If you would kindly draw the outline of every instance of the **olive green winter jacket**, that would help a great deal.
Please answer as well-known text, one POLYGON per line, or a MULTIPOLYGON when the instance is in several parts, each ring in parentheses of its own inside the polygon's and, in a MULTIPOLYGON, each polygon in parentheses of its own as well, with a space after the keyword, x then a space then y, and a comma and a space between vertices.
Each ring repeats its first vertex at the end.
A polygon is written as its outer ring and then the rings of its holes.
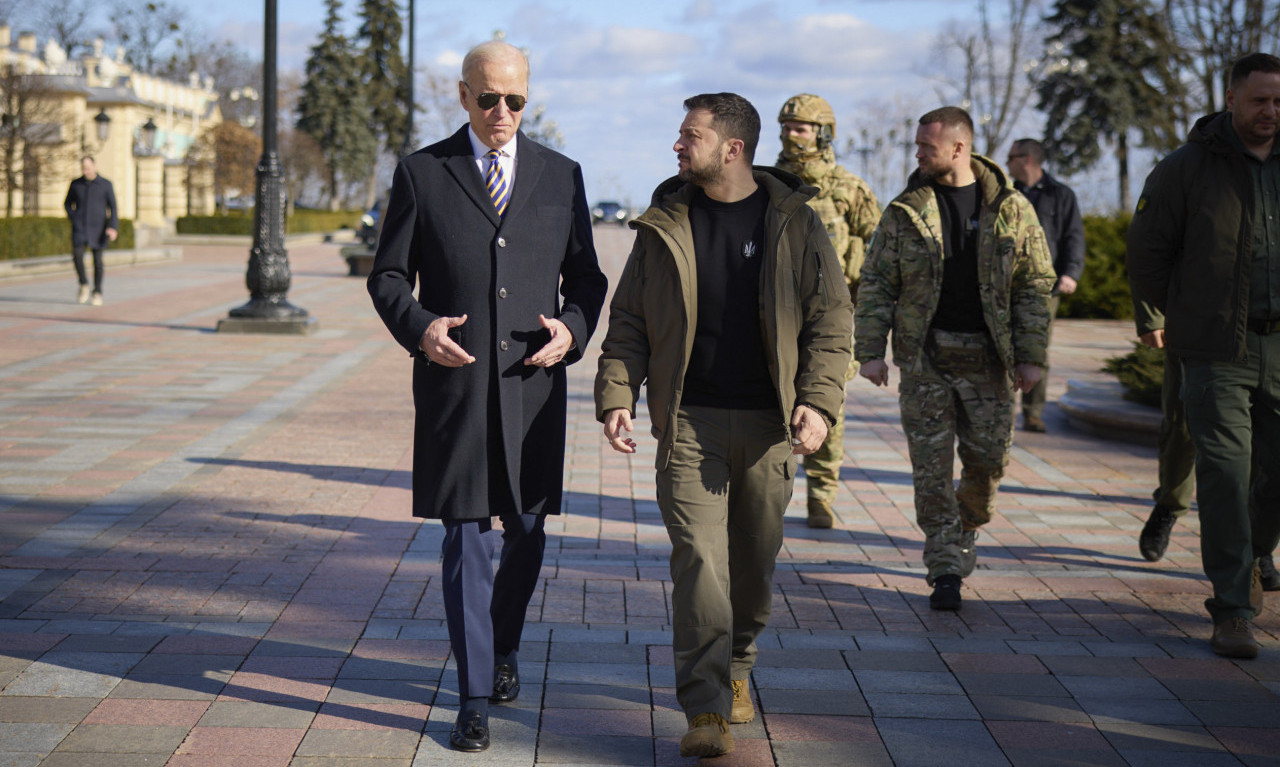
MULTIPOLYGON (((634 415, 642 384, 647 384, 647 397, 654 437, 658 440, 657 469, 665 468, 676 434, 676 423, 697 322, 697 272, 688 209, 695 187, 674 177, 657 188, 650 209, 629 224, 638 233, 612 301, 595 386, 597 418, 602 421, 609 410, 624 408, 634 415)), ((788 428, 796 404, 810 405, 829 419, 843 418, 845 372, 849 363, 852 307, 845 281, 821 219, 804 203, 817 191, 790 174, 757 165, 754 178, 770 195, 766 216, 766 249, 761 271, 760 320, 768 367, 778 394, 781 424, 788 428)))

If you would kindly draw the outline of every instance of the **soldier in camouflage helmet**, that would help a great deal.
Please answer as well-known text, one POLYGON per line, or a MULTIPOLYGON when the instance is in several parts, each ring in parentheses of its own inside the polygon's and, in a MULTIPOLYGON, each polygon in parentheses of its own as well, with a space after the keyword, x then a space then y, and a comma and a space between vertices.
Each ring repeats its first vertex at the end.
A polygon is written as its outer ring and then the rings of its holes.
POLYGON ((992 518, 996 492, 1007 462, 1012 439, 1014 386, 1025 393, 1040 379, 1046 360, 1049 293, 1055 277, 1044 234, 1033 208, 996 163, 972 153, 973 123, 966 111, 947 106, 922 116, 916 136, 918 168, 905 189, 886 209, 868 251, 855 317, 855 351, 863 376, 877 385, 889 384, 886 349, 891 330, 894 361, 901 371, 900 408, 912 466, 917 523, 925 534, 924 555, 932 609, 955 610, 961 607, 961 581, 975 568, 977 529, 992 518), (953 484, 953 466, 957 452, 963 468, 958 489, 953 484))
MULTIPOLYGON (((820 191, 807 202, 821 219, 832 242, 852 297, 856 295, 866 245, 879 221, 880 209, 873 193, 864 181, 836 163, 834 151, 835 116, 829 103, 817 95, 800 94, 786 101, 779 113, 782 148, 776 166, 795 174, 820 191)), ((844 418, 841 412, 820 450, 803 458, 807 476, 808 526, 816 528, 830 528, 834 520, 832 505, 835 497, 843 455, 844 418)), ((857 364, 852 361, 845 380, 851 380, 856 376, 857 364)))

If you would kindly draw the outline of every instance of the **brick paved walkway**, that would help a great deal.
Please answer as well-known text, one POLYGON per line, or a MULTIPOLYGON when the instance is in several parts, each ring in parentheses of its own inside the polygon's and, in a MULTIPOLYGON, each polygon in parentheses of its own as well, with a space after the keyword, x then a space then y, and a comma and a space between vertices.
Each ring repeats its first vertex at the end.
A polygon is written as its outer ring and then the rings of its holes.
MULTIPOLYGON (((493 708, 494 748, 470 758, 444 748, 457 699, 437 582, 440 526, 409 519, 410 365, 372 313, 362 281, 347 278, 335 244, 291 244, 295 302, 319 317, 320 332, 307 338, 217 335, 215 322, 243 300, 246 246, 187 246, 182 262, 108 271, 104 307, 78 306, 71 275, 0 283, 0 766, 183 767, 676 764, 683 719, 674 702, 665 535, 653 496, 652 441, 640 425, 641 454, 629 460, 608 450, 592 417, 593 356, 571 370, 566 512, 548 525, 548 552, 522 652, 523 694, 515 705, 493 708)), ((1135 549, 1155 471, 1153 450, 1073 433, 1050 406, 1050 435, 1018 435, 998 515, 980 538, 979 572, 966 581, 964 610, 954 615, 929 611, 895 393, 859 382, 850 387, 846 459, 834 531, 806 529, 802 486, 793 501, 778 570, 774 613, 752 681, 763 716, 734 730, 738 750, 717 765, 1189 765, 1280 764, 1280 619, 1268 612, 1258 623, 1264 648, 1259 660, 1235 663, 1210 654, 1195 515, 1178 528, 1165 561, 1147 564, 1135 549)), ((1055 327, 1053 399, 1069 376, 1092 377, 1103 358, 1128 348, 1125 322, 1061 322, 1055 327)), ((616 276, 630 240, 626 231, 597 231, 605 267, 616 276)))

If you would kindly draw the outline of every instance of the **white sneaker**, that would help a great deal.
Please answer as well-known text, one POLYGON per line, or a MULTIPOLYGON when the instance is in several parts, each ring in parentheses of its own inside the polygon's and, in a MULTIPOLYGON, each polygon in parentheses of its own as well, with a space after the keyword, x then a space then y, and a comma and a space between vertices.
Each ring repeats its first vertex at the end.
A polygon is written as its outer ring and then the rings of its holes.
POLYGON ((103 297, 101 293, 94 291, 90 299, 90 304, 94 306, 99 306, 103 305, 103 297))
POLYGON ((78 303, 82 304, 89 303, 91 290, 88 285, 80 285, 78 292, 77 301, 78 303))

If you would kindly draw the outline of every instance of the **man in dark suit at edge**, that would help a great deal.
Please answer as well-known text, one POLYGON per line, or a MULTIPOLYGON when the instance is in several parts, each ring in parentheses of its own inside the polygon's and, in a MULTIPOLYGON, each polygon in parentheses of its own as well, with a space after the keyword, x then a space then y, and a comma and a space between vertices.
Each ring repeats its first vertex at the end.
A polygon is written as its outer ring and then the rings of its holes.
POLYGON ((384 225, 368 286, 375 307, 394 337, 413 357, 414 423, 413 516, 440 519, 444 525, 442 582, 448 631, 458 671, 460 707, 449 743, 461 751, 481 751, 489 746, 488 703, 513 701, 519 693, 517 653, 528 604, 537 584, 545 540, 544 515, 560 513, 563 480, 566 410, 566 365, 579 360, 598 319, 608 284, 597 263, 581 171, 575 162, 528 139, 518 131, 528 92, 528 61, 516 47, 492 40, 473 48, 464 59, 458 95, 470 122, 451 137, 405 157, 396 168, 384 225), (495 576, 490 560, 499 536, 491 521, 496 515, 502 523, 500 562, 495 576))

